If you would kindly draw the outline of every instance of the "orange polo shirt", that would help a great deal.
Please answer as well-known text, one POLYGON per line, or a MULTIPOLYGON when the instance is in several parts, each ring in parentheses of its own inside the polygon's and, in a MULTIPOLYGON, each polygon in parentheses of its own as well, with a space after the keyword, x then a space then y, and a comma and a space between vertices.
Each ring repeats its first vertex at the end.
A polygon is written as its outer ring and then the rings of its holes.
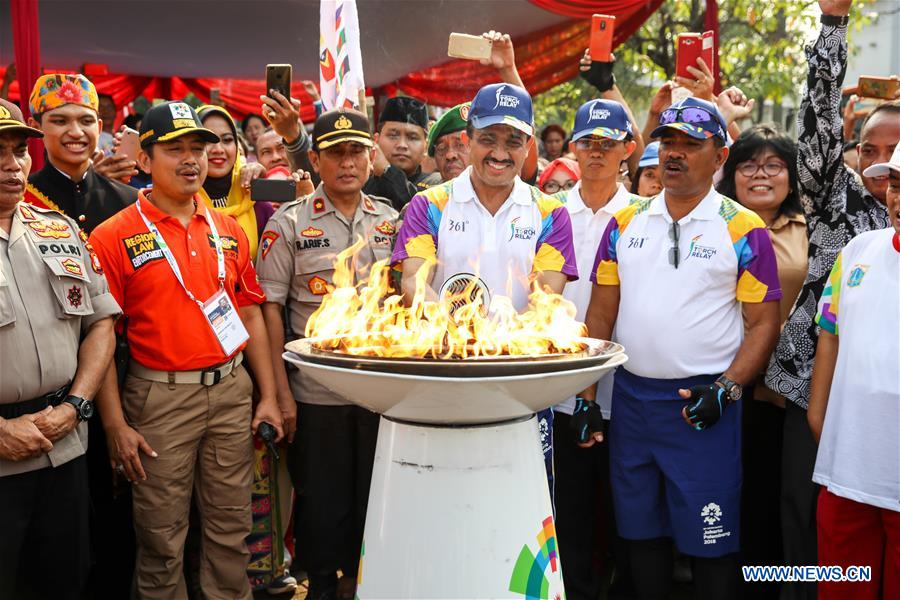
MULTIPOLYGON (((209 323, 198 305, 188 297, 137 210, 136 205, 130 205, 93 230, 90 240, 99 257, 111 291, 127 318, 127 335, 132 359, 148 368, 163 371, 180 371, 204 369, 227 361, 230 357, 225 355, 209 323)), ((195 197, 196 211, 186 229, 177 218, 163 212, 147 199, 143 190, 139 195, 142 212, 159 230, 176 259, 187 287, 203 303, 219 290, 216 254, 208 219, 213 218, 222 243, 226 267, 225 289, 236 307, 263 303, 265 299, 249 256, 249 243, 243 230, 233 218, 208 209, 195 197)))

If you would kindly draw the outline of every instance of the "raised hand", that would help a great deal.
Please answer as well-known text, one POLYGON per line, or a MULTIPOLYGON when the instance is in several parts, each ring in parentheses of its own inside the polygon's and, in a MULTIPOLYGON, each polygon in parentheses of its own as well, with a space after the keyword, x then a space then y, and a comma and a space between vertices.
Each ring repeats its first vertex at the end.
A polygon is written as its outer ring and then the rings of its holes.
POLYGON ((818 0, 818 3, 823 15, 840 16, 845 16, 849 15, 850 9, 852 4, 852 0, 818 0))

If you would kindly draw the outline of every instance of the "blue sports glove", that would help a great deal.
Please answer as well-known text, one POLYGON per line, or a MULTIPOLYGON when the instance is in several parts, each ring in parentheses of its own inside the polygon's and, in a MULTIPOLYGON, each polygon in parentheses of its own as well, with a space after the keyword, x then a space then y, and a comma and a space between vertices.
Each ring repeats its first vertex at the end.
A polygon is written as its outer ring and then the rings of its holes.
POLYGON ((704 430, 715 424, 721 417, 728 402, 728 398, 724 389, 716 384, 694 386, 690 388, 691 397, 689 403, 683 407, 682 416, 687 423, 697 430, 704 430))
POLYGON ((576 405, 569 425, 576 431, 576 441, 580 444, 587 443, 591 439, 593 432, 604 432, 604 422, 601 410, 595 402, 586 400, 580 396, 576 396, 576 405))

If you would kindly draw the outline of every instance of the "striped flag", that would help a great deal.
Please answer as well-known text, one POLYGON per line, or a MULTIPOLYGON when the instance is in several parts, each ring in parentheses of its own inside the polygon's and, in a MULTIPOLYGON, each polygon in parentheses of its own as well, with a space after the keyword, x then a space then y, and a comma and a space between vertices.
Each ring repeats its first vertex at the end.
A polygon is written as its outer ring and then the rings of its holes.
POLYGON ((355 0, 320 0, 320 93, 324 109, 329 110, 336 107, 359 107, 360 92, 365 90, 359 39, 360 40, 357 8, 355 0))

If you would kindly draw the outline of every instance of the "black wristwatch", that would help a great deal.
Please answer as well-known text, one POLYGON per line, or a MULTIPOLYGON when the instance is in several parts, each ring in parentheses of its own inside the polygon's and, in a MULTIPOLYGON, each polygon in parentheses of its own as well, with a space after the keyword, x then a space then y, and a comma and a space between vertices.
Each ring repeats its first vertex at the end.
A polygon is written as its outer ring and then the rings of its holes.
POLYGON ((742 386, 736 382, 728 378, 723 373, 715 382, 722 387, 728 397, 729 403, 733 403, 738 401, 741 399, 743 392, 742 386))
POLYGON ((824 14, 820 16, 820 23, 824 25, 832 26, 836 27, 847 26, 849 22, 849 16, 833 15, 824 15, 824 14))
POLYGON ((94 413, 94 406, 92 402, 80 397, 72 395, 69 395, 62 401, 70 404, 75 408, 77 418, 79 422, 85 421, 91 418, 94 413))

